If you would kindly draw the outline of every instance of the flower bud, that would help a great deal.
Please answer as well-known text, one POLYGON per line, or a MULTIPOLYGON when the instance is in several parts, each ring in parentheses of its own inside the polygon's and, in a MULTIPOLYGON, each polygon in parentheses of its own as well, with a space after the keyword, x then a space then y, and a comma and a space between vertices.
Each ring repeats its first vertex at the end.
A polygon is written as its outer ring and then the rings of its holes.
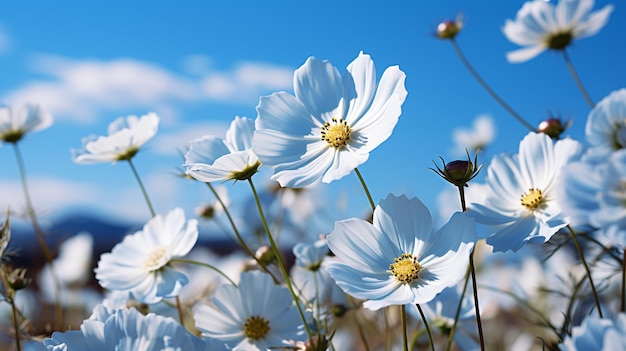
POLYGON ((255 256, 258 260, 260 262, 265 266, 266 266, 275 262, 276 261, 276 257, 274 253, 270 247, 266 246, 261 246, 263 247, 258 248, 255 253, 255 256))
POLYGON ((559 139, 561 135, 570 125, 570 121, 563 123, 560 118, 551 117, 541 122, 538 127, 537 131, 548 135, 553 139, 559 139))
POLYGON ((459 32, 462 28, 462 23, 461 16, 457 16, 456 20, 446 20, 438 24, 436 30, 436 36, 440 39, 454 39, 459 32))
POLYGON ((477 166, 477 154, 473 161, 473 163, 468 153, 468 160, 457 160, 445 163, 444 159, 440 157, 443 164, 443 170, 435 162, 436 170, 431 168, 434 171, 447 181, 456 186, 467 186, 468 182, 477 176, 483 165, 477 166))
POLYGON ((24 288, 30 284, 31 280, 30 278, 26 278, 27 269, 23 268, 15 268, 8 273, 7 282, 10 288, 15 291, 20 290, 24 288))
POLYGON ((444 168, 444 172, 447 178, 448 178, 455 182, 462 182, 466 180, 468 175, 472 175, 474 167, 471 161, 465 160, 456 160, 447 163, 444 168))

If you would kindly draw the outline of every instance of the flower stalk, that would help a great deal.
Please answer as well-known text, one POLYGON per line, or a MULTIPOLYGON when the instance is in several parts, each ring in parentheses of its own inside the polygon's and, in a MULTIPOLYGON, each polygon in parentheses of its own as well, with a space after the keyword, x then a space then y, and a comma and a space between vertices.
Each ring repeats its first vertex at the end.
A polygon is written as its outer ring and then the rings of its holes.
POLYGON ((562 51, 564 59, 568 69, 574 80, 578 88, 581 92, 585 100, 592 110, 596 106, 593 100, 590 96, 585 87, 576 70, 568 53, 566 49, 560 51, 562 51))

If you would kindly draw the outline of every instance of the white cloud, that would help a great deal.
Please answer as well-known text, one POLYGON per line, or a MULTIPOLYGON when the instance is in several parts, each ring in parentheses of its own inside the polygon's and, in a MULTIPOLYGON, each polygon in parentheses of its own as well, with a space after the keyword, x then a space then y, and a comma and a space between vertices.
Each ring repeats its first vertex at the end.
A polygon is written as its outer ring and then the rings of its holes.
POLYGON ((246 62, 237 66, 231 71, 224 73, 217 73, 206 75, 201 84, 201 88, 204 95, 208 98, 216 100, 224 100, 236 102, 248 101, 259 97, 259 92, 270 89, 270 91, 292 89, 293 79, 293 70, 273 65, 246 62))
MULTIPOLYGON (((45 216, 50 215, 54 215, 61 209, 70 206, 79 206, 86 203, 95 197, 99 191, 95 185, 85 183, 71 182, 60 179, 33 177, 28 181, 29 190, 36 212, 45 216)), ((22 215, 26 213, 26 209, 22 187, 19 180, 12 181, 0 181, 0 209, 3 214, 6 209, 10 208, 12 212, 22 215)))
MULTIPOLYGON (((141 108, 147 111, 164 112, 176 116, 179 104, 201 101, 236 103, 255 103, 260 95, 291 88, 293 69, 273 65, 248 62, 234 65, 232 69, 219 71, 210 67, 210 59, 200 56, 188 57, 185 66, 201 76, 190 77, 170 71, 154 63, 132 59, 100 60, 95 59, 77 60, 60 56, 46 55, 37 55, 32 62, 33 71, 46 75, 45 79, 32 80, 3 97, 4 101, 10 103, 34 102, 43 105, 54 114, 57 120, 69 120, 83 122, 92 122, 101 110, 124 110, 141 108)), ((161 116, 167 118, 173 116, 161 116)))

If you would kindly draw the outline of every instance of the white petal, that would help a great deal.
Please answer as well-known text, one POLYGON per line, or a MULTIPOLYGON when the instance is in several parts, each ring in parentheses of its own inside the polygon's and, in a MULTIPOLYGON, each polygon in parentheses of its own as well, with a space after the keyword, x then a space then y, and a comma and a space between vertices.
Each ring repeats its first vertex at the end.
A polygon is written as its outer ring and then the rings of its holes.
POLYGON ((343 95, 343 87, 342 78, 338 70, 325 60, 321 61, 311 56, 303 65, 294 72, 294 85, 295 95, 306 107, 314 116, 320 116, 326 112, 333 111, 339 104, 339 102, 343 95))
POLYGON ((252 140, 255 129, 255 121, 249 118, 236 116, 226 133, 225 140, 226 144, 230 147, 230 152, 249 150, 252 146, 252 140))
POLYGON ((389 194, 385 199, 381 200, 379 205, 374 212, 373 222, 375 227, 389 236, 393 243, 404 253, 408 253, 412 254, 414 251, 415 238, 419 238, 427 241, 432 231, 432 217, 429 211, 423 203, 416 197, 409 199, 404 195, 397 197, 389 194))
POLYGON ((548 48, 543 43, 535 46, 524 48, 509 52, 506 55, 508 61, 512 63, 519 63, 527 61, 537 56, 548 48))

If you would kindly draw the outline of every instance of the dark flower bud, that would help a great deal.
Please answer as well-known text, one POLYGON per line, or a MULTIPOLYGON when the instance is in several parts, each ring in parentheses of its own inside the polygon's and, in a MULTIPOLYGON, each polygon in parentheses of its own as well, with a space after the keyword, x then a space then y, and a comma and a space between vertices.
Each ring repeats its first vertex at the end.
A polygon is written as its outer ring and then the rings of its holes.
POLYGON ((562 133, 570 126, 571 122, 569 121, 563 123, 560 118, 550 117, 539 124, 537 131, 548 135, 553 139, 559 139, 562 133))
POLYGON ((444 159, 440 157, 443 165, 443 170, 435 162, 436 170, 431 168, 434 171, 447 181, 456 186, 467 186, 468 182, 477 176, 483 165, 477 166, 477 154, 473 161, 473 163, 468 153, 468 160, 457 160, 445 163, 444 159))
POLYGON ((24 268, 18 268, 11 270, 8 274, 7 278, 7 282, 10 288, 15 291, 20 290, 26 287, 30 284, 31 280, 30 278, 26 278, 26 274, 27 270, 24 268))

